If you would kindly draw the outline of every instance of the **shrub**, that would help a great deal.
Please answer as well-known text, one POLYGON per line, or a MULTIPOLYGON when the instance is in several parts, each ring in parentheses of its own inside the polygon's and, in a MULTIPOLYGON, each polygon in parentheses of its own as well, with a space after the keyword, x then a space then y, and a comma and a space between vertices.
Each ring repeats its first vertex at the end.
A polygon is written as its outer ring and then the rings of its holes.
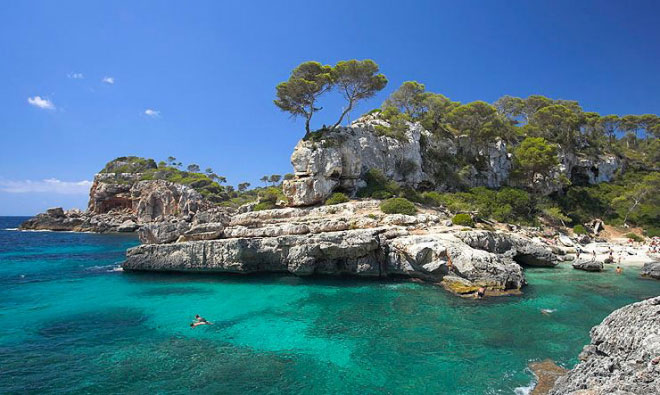
POLYGON ((333 193, 325 202, 325 205, 333 205, 347 202, 350 200, 345 194, 340 192, 335 192, 337 193, 333 193))
POLYGON ((644 238, 634 233, 630 232, 625 235, 625 236, 635 242, 644 242, 645 240, 644 238))
POLYGON ((395 182, 387 179, 385 175, 379 169, 371 169, 365 174, 364 179, 367 185, 358 191, 357 195, 362 198, 371 197, 381 199, 387 198, 398 194, 400 190, 399 185, 395 182))
POLYGON ((469 214, 462 213, 460 214, 456 214, 452 219, 452 223, 455 225, 459 225, 472 227, 474 226, 474 222, 469 214))
POLYGON ((382 200, 390 198, 393 196, 391 192, 384 190, 379 190, 381 191, 376 191, 371 194, 371 197, 377 199, 382 200))
POLYGON ((587 230, 583 225, 579 224, 577 225, 575 225, 573 229, 573 233, 579 235, 587 234, 588 232, 587 230))
POLYGON ((264 201, 259 203, 254 206, 253 211, 259 211, 277 208, 273 202, 268 201, 264 201))
POLYGON ((417 212, 416 208, 413 203, 408 200, 404 198, 394 198, 383 201, 380 205, 380 208, 383 213, 390 214, 398 214, 413 215, 417 212))

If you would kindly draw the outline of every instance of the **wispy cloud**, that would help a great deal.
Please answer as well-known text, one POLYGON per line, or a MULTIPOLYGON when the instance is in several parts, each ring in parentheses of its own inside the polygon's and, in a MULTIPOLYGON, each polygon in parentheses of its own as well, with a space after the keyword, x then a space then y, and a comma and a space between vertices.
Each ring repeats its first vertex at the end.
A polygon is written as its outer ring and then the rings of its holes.
POLYGON ((55 109, 55 106, 49 99, 40 97, 41 96, 35 96, 33 97, 28 97, 27 101, 28 101, 29 104, 42 109, 46 109, 51 110, 55 109))
POLYGON ((38 181, 28 180, 8 180, 0 178, 0 191, 10 193, 43 193, 43 192, 59 194, 87 194, 92 184, 92 182, 88 180, 78 181, 62 181, 55 178, 51 178, 38 181))
POLYGON ((81 73, 70 73, 66 75, 68 76, 67 77, 71 79, 84 79, 84 75, 81 73))
POLYGON ((151 109, 146 109, 144 112, 144 114, 150 117, 154 118, 158 118, 160 115, 160 111, 155 110, 151 109))
POLYGON ((115 81, 114 77, 106 76, 102 78, 102 82, 109 84, 111 84, 111 85, 115 83, 115 81))

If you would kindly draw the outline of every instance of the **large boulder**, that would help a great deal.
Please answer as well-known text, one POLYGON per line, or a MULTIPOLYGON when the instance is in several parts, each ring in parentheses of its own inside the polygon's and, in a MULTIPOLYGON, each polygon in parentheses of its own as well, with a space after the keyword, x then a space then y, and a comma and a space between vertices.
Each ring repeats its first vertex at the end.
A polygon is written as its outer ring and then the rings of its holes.
POLYGON ((553 267, 558 265, 559 260, 555 253, 548 247, 534 240, 516 234, 476 230, 456 233, 456 236, 471 247, 480 249, 494 253, 504 254, 523 266, 542 267, 553 267))
POLYGON ((599 272, 603 270, 604 266, 602 262, 594 260, 578 260, 572 263, 572 267, 575 269, 591 272, 599 272))
POLYGON ((651 278, 655 279, 660 280, 660 262, 646 262, 641 270, 641 276, 651 278))
POLYGON ((591 341, 579 355, 580 363, 564 376, 558 379, 550 393, 554 395, 567 394, 660 394, 660 296, 647 300, 629 305, 615 311, 604 319, 602 323, 591 330, 591 341))

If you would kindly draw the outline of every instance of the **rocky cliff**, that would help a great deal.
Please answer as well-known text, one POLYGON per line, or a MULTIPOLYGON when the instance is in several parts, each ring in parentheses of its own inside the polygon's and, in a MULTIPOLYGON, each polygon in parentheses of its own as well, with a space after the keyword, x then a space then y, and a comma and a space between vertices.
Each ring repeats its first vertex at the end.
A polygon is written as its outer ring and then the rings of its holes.
POLYGON ((551 394, 591 394, 595 395, 606 394, 660 394, 660 296, 629 305, 613 312, 602 323, 591 330, 591 343, 585 346, 579 357, 581 362, 566 375, 557 380, 551 394))
POLYGON ((168 223, 152 224, 140 230, 141 239, 149 243, 128 250, 123 269, 140 271, 217 272, 242 273, 267 272, 286 272, 298 275, 349 275, 369 277, 409 277, 440 284, 458 294, 472 294, 480 287, 484 287, 492 294, 517 291, 526 283, 521 265, 555 266, 558 260, 550 250, 534 240, 513 234, 473 230, 452 226, 443 212, 420 208, 421 213, 413 216, 397 214, 386 215, 380 212, 377 201, 368 200, 314 208, 287 208, 218 216, 198 225, 204 229, 212 228, 217 231, 214 235, 202 238, 195 236, 195 226, 179 228, 168 223), (147 237, 144 229, 149 229, 150 234, 169 234, 167 238, 147 237))
POLYGON ((210 209, 214 205, 204 199, 200 193, 187 186, 162 180, 141 180, 142 173, 104 173, 96 174, 91 188, 87 211, 76 210, 50 209, 21 224, 20 228, 26 230, 86 231, 95 232, 134 232, 143 224, 176 220, 191 222, 194 215, 199 211, 210 209))
MULTIPOLYGON (((412 188, 432 190, 451 190, 461 187, 485 186, 491 188, 498 188, 504 185, 517 185, 510 176, 513 165, 509 148, 504 141, 499 140, 485 146, 472 144, 466 136, 440 136, 423 129, 419 123, 407 123, 407 128, 398 137, 392 137, 379 131, 391 126, 376 115, 367 115, 355 121, 350 126, 316 132, 298 143, 291 157, 295 178, 284 182, 284 191, 293 206, 311 205, 322 202, 335 190, 341 190, 354 195, 365 183, 365 173, 371 169, 377 169, 390 179, 412 188)), ((613 156, 592 157, 578 157, 572 154, 562 154, 559 164, 542 190, 548 193, 560 189, 564 178, 581 183, 596 183, 610 180, 621 166, 619 159, 613 156)))

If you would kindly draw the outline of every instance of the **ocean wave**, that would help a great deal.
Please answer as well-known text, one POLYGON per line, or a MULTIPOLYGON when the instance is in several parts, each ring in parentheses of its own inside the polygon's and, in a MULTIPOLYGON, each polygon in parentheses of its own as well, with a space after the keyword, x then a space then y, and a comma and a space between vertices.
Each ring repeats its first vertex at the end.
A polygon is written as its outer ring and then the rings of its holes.
POLYGON ((87 268, 86 267, 85 271, 98 273, 101 272, 106 273, 117 272, 121 272, 123 271, 122 267, 118 264, 113 264, 111 265, 92 266, 87 268))
POLYGON ((517 395, 529 395, 535 387, 537 383, 535 380, 532 380, 527 386, 523 386, 515 388, 514 390, 514 394, 517 395))

